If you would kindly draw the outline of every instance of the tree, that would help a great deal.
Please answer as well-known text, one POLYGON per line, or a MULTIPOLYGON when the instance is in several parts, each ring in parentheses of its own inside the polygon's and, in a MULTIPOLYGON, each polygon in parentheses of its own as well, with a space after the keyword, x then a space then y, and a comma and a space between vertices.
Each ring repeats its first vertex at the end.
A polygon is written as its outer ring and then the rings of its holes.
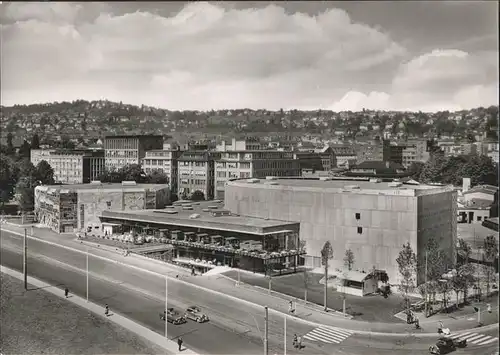
POLYGON ((10 131, 7 135, 7 145, 6 154, 8 155, 12 155, 15 153, 15 149, 13 145, 13 135, 10 131))
POLYGON ((205 200, 205 197, 203 192, 199 190, 197 190, 193 192, 190 197, 190 200, 195 201, 201 201, 205 200))
POLYGON ((452 263, 449 257, 443 250, 435 238, 429 238, 426 245, 427 261, 427 278, 428 282, 426 286, 431 293, 434 301, 435 299, 436 293, 440 291, 440 287, 439 283, 442 278, 442 275, 447 272, 452 265, 452 263))
POLYGON ((35 133, 32 138, 30 146, 31 146, 31 149, 39 149, 40 147, 40 143, 38 134, 35 133))
POLYGON ((321 260, 322 264, 324 267, 324 280, 325 284, 324 295, 324 310, 327 311, 327 302, 328 280, 328 276, 329 260, 333 259, 333 249, 330 242, 326 241, 321 251, 321 260))
POLYGON ((420 162, 412 162, 408 170, 409 175, 410 173, 411 178, 417 181, 419 181, 420 180, 420 176, 425 165, 424 163, 420 162))
POLYGON ((134 181, 138 183, 141 183, 146 181, 146 175, 139 164, 128 164, 118 170, 118 172, 121 178, 121 181, 134 181))
POLYGON ((44 160, 40 161, 36 168, 37 172, 37 176, 40 181, 41 184, 47 185, 51 185, 55 183, 54 176, 54 171, 50 164, 47 161, 44 160))
POLYGON ((6 156, 2 154, 0 157, 0 201, 2 205, 9 202, 13 198, 15 189, 16 181, 16 174, 12 160, 6 156))
MULTIPOLYGON (((304 292, 304 301, 307 302, 308 287, 310 282, 310 276, 307 268, 305 266, 303 272, 304 292)), ((300 240, 299 243, 299 250, 304 251, 306 248, 306 241, 302 240, 300 240)))
POLYGON ((20 211, 24 213, 30 211, 34 210, 34 189, 36 186, 36 181, 31 177, 21 177, 16 186, 16 198, 19 205, 20 211))
POLYGON ((485 274, 487 290, 487 296, 490 292, 490 287, 495 271, 493 265, 498 255, 498 245, 496 239, 493 235, 485 237, 484 244, 484 254, 482 254, 486 257, 485 268, 485 274))
POLYGON ((25 140, 24 139, 23 143, 19 149, 19 157, 21 158, 28 159, 30 158, 30 154, 31 148, 29 143, 25 140))
POLYGON ((457 309, 459 306, 459 295, 461 291, 463 294, 463 303, 466 304, 467 302, 467 292, 470 285, 474 283, 474 269, 470 263, 465 263, 467 264, 457 265, 456 271, 453 276, 451 280, 451 288, 455 291, 456 295, 457 303, 456 301, 457 309))
POLYGON ((148 183, 161 184, 167 184, 169 183, 169 179, 168 175, 158 170, 153 170, 151 173, 146 176, 146 180, 148 183))
POLYGON ((347 249, 349 250, 346 250, 344 258, 344 266, 346 266, 350 272, 352 269, 352 267, 354 263, 354 254, 351 249, 347 249))
POLYGON ((406 308, 409 309, 409 294, 415 290, 416 286, 416 282, 417 260, 416 256, 409 242, 404 245, 398 256, 396 260, 398 265, 398 269, 401 276, 401 280, 399 288, 405 300, 406 308))

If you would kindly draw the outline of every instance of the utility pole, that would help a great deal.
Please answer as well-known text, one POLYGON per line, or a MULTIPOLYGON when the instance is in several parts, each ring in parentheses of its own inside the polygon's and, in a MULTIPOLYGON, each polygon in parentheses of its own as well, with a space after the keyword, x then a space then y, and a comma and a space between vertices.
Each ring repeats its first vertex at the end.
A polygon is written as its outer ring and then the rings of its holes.
POLYGON ((265 326, 264 333, 264 355, 268 355, 268 308, 269 307, 265 306, 265 326))
POLYGON ((424 286, 425 290, 425 300, 424 304, 425 310, 425 317, 429 316, 428 315, 428 306, 427 301, 428 303, 427 285, 428 263, 427 265, 427 263, 428 253, 426 249, 425 256, 425 282, 424 286))
POLYGON ((284 355, 286 355, 287 343, 287 317, 288 316, 284 315, 284 355))
MULTIPOLYGON (((168 278, 169 277, 165 276, 165 312, 167 311, 168 307, 168 278)), ((168 330, 167 332, 168 326, 168 322, 166 318, 165 321, 165 338, 169 339, 168 338, 168 330)))
POLYGON ((89 251, 87 247, 86 260, 86 300, 88 304, 89 298, 89 251))
POLYGON ((27 273, 28 272, 27 267, 27 230, 25 227, 24 231, 23 248, 23 269, 24 283, 24 287, 26 291, 28 290, 27 273))

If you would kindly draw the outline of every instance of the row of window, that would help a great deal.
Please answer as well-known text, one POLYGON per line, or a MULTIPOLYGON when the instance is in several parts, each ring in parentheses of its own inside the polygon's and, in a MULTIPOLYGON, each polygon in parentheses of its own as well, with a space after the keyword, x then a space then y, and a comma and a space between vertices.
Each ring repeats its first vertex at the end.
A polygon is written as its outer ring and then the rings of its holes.
POLYGON ((180 166, 188 166, 205 167, 207 163, 208 162, 195 162, 183 161, 179 161, 178 164, 180 166))
POLYGON ((166 159, 146 159, 143 161, 144 165, 159 165, 170 166, 170 160, 166 159))
POLYGON ((206 185, 206 180, 198 179, 181 179, 180 182, 181 184, 198 185, 206 185))
POLYGON ((134 158, 138 157, 138 152, 133 150, 108 150, 106 151, 105 152, 105 156, 108 157, 117 157, 134 158))

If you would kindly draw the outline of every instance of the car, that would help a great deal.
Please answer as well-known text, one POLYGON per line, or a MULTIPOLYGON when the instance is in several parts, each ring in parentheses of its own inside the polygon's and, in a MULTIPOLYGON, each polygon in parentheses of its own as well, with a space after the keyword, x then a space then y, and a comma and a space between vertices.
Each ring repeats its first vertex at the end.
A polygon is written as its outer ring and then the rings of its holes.
MULTIPOLYGON (((187 322, 185 316, 181 315, 181 313, 173 308, 168 308, 165 312, 166 316, 166 321, 175 325, 177 325, 182 324, 187 322)), ((165 317, 164 314, 160 314, 160 318, 165 321, 165 317)))
POLYGON ((188 320, 189 319, 193 320, 199 323, 201 323, 209 321, 209 317, 203 313, 202 313, 200 308, 196 306, 192 306, 187 308, 185 316, 188 320))
POLYGON ((446 354, 456 350, 458 348, 462 348, 466 346, 467 346, 467 342, 464 338, 464 340, 459 340, 453 339, 449 337, 443 337, 439 338, 435 345, 430 346, 429 350, 431 354, 439 355, 444 354, 446 354))

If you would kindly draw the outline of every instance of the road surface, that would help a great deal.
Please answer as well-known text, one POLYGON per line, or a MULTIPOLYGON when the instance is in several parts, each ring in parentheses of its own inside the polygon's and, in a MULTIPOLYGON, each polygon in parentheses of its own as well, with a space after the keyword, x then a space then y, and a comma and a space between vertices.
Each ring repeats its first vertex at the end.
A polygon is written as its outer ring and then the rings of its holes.
MULTIPOLYGON (((187 346, 200 353, 207 354, 261 354, 263 350, 262 336, 264 331, 264 313, 262 308, 249 306, 227 298, 215 296, 211 293, 186 285, 171 280, 168 284, 168 305, 182 310, 191 305, 199 305, 211 318, 210 323, 198 324, 189 320, 187 324, 176 326, 168 325, 168 336, 172 339, 182 336, 187 346)), ((107 302, 113 310, 159 333, 164 334, 164 323, 159 318, 159 313, 163 311, 165 302, 165 282, 163 278, 131 269, 112 262, 89 257, 89 297, 93 302, 103 305, 107 302)), ((305 347, 300 353, 316 354, 385 354, 389 351, 401 354, 428 354, 428 347, 436 340, 410 336, 405 338, 388 336, 376 337, 349 334, 338 329, 317 328, 289 319, 287 323, 287 353, 294 354, 291 343, 293 333, 305 336, 304 342, 305 347)), ((28 266, 29 274, 53 285, 67 285, 72 293, 85 297, 86 293, 86 256, 81 254, 30 239, 28 266)), ((1 264, 22 272, 22 238, 2 230, 1 240, 1 264)), ((283 354, 284 324, 282 317, 269 313, 269 354, 283 354)), ((493 354, 499 345, 496 341, 482 346, 472 345, 466 349, 457 350, 456 354, 493 354)))

